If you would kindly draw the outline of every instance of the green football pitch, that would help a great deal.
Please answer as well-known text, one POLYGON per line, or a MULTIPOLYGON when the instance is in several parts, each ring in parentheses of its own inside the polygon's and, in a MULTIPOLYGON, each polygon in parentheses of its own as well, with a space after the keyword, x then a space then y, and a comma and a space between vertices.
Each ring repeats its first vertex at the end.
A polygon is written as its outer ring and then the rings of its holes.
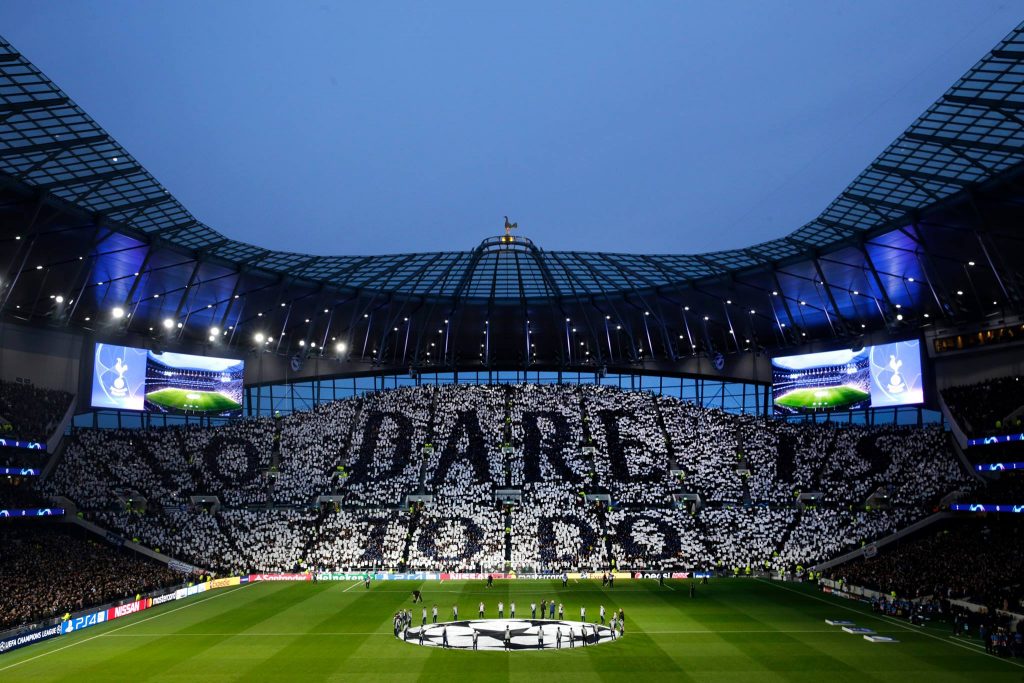
POLYGON ((480 582, 377 582, 368 590, 354 582, 260 583, 212 591, 0 656, 0 681, 421 681, 571 681, 628 683, 690 681, 924 682, 965 681, 1021 681, 1024 677, 1022 661, 988 656, 978 642, 950 636, 945 627, 911 627, 907 622, 873 615, 857 603, 824 596, 810 587, 741 578, 713 580, 690 599, 687 582, 621 581, 611 591, 592 581, 573 582, 563 591, 558 581, 501 581, 489 590, 480 582), (421 588, 428 608, 436 601, 442 618, 458 603, 462 618, 475 617, 477 603, 483 599, 492 618, 498 601, 517 601, 521 618, 528 602, 554 599, 565 604, 567 620, 577 618, 580 604, 595 616, 600 605, 624 609, 627 624, 625 639, 585 648, 540 651, 484 652, 441 650, 399 641, 392 636, 392 613, 404 607, 412 608, 418 624, 419 605, 411 605, 410 590, 421 588), (901 642, 879 645, 825 623, 825 619, 848 619, 901 642))
POLYGON ((181 411, 212 412, 220 412, 239 409, 241 405, 219 392, 189 390, 174 388, 165 388, 145 395, 147 400, 170 409, 181 411))
POLYGON ((871 394, 854 387, 844 385, 835 387, 795 389, 776 399, 775 403, 784 407, 807 410, 841 408, 868 399, 871 394))

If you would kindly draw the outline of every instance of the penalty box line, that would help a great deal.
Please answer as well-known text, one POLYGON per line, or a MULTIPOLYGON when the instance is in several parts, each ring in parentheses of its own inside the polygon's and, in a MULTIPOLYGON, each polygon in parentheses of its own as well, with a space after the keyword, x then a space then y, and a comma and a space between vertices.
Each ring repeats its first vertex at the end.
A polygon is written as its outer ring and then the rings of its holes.
POLYGON ((232 588, 222 593, 205 598, 177 608, 141 619, 103 633, 98 634, 40 654, 0 668, 0 672, 8 670, 37 659, 100 638, 108 636, 114 633, 163 616, 192 607, 210 600, 222 597, 253 584, 247 584, 236 588, 232 588))
MULTIPOLYGON (((1024 669, 1024 665, 997 656, 986 652, 973 649, 962 643, 945 639, 927 632, 910 627, 892 618, 881 615, 875 615, 871 613, 867 613, 845 606, 836 604, 815 595, 811 595, 789 588, 777 585, 769 581, 767 582, 774 587, 824 603, 832 607, 855 613, 885 623, 889 623, 911 633, 917 633, 942 642, 954 645, 974 654, 983 655, 1024 669)), ((765 579, 756 579, 763 583, 765 579)))

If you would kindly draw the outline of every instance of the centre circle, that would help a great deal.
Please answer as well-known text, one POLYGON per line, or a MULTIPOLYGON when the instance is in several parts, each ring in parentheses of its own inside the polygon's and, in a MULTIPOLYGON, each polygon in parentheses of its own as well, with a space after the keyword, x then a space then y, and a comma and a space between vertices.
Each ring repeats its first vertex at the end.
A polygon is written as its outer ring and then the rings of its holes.
POLYGON ((475 619, 436 623, 423 626, 412 626, 399 632, 397 637, 409 643, 424 646, 468 650, 539 650, 570 649, 605 644, 623 637, 620 628, 613 631, 610 626, 576 621, 521 619, 475 619))

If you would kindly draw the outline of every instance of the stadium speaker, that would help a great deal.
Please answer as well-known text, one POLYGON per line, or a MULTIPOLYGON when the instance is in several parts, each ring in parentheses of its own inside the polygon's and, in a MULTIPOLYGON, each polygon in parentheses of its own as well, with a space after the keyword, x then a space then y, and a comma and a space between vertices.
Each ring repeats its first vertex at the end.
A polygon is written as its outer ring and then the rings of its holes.
POLYGON ((163 344, 158 340, 152 340, 150 344, 150 349, 153 353, 157 355, 161 355, 164 351, 163 344))

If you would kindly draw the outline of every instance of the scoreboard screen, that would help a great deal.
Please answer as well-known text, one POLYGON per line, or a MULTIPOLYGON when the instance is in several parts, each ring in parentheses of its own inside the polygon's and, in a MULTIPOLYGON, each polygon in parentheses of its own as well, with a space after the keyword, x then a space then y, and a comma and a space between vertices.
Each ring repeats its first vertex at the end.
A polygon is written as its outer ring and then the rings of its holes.
POLYGON ((919 404, 923 402, 921 358, 918 340, 912 340, 858 348, 772 358, 773 382, 773 402, 775 411, 783 415, 828 410, 849 410, 919 404))
POLYGON ((125 346, 97 343, 95 347, 91 397, 91 407, 191 415, 240 416, 243 401, 244 360, 176 353, 161 353, 125 346))

